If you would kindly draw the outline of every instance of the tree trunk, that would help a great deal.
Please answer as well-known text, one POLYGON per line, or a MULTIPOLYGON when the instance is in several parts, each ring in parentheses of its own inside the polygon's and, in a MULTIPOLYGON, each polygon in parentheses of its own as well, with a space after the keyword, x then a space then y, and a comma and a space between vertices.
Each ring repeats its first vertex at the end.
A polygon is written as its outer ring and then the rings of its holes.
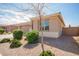
POLYGON ((41 31, 41 44, 42 50, 44 53, 44 47, 43 36, 43 31, 41 31))
POLYGON ((44 48, 43 37, 43 33, 41 23, 42 17, 41 19, 41 14, 39 13, 40 24, 40 28, 41 36, 41 42, 42 52, 44 52, 44 48))

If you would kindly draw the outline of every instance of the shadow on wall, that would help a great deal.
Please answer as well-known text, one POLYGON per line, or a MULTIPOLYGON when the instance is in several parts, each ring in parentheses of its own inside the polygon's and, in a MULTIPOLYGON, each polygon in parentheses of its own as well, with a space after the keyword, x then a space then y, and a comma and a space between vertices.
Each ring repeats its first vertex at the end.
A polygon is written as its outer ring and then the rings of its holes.
POLYGON ((79 54, 79 50, 78 46, 74 43, 74 40, 72 36, 61 36, 61 37, 56 39, 54 38, 48 38, 44 37, 44 44, 46 44, 50 46, 55 47, 62 50, 69 52, 76 53, 74 54, 79 54))

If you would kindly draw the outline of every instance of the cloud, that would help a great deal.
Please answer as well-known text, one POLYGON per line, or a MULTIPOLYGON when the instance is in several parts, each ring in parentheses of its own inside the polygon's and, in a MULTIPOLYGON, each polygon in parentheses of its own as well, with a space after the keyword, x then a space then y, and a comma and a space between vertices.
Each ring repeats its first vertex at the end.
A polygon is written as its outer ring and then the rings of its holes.
POLYGON ((8 13, 13 14, 13 16, 7 15, 5 16, 0 14, 0 24, 14 24, 24 22, 30 21, 30 19, 28 18, 33 17, 35 17, 29 14, 23 13, 25 12, 20 12, 12 10, 7 10, 9 9, 6 10, 2 9, 4 10, 0 9, 0 13, 1 11, 5 13, 4 14, 8 13))

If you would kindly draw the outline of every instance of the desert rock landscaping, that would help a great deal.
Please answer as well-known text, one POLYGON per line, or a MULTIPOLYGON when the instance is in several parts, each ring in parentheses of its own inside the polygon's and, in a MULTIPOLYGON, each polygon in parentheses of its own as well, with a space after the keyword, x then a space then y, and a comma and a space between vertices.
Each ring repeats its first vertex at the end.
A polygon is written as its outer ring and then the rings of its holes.
MULTIPOLYGON (((44 38, 44 46, 45 50, 50 50, 53 52, 51 53, 55 53, 56 56, 75 56, 79 55, 79 48, 74 42, 74 40, 72 36, 63 36, 57 39, 51 38, 44 38)), ((21 43, 22 41, 22 46, 21 47, 12 49, 9 47, 10 45, 11 44, 7 43, 0 44, 0 54, 3 56, 39 56, 40 52, 42 51, 41 48, 41 44, 40 43, 32 44, 27 44, 27 40, 23 40, 22 38, 21 43)))

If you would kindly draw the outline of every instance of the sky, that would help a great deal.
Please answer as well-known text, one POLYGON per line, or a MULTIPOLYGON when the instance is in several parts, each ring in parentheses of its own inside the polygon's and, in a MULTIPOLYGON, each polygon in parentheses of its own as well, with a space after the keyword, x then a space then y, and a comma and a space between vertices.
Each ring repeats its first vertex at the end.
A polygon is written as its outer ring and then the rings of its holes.
MULTIPOLYGON (((10 24, 14 24, 24 22, 26 22, 30 20, 29 17, 34 17, 34 16, 33 13, 32 15, 30 11, 29 13, 22 11, 28 8, 31 8, 29 7, 28 6, 26 3, 0 3, 0 25, 5 25, 6 23, 6 25, 10 24)), ((61 12, 62 15, 64 20, 63 20, 67 27, 70 23, 71 26, 79 26, 79 4, 75 3, 71 4, 73 3, 49 3, 51 4, 47 4, 47 6, 44 10, 47 15, 52 14, 59 12, 61 12)))

